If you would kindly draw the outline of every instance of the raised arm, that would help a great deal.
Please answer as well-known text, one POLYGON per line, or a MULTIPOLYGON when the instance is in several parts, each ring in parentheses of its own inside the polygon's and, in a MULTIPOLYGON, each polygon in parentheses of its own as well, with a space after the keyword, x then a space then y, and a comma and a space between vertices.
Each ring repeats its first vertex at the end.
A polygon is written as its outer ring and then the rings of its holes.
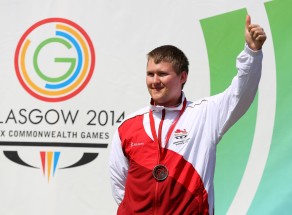
POLYGON ((266 39, 266 35, 263 29, 260 25, 256 24, 251 24, 251 19, 249 15, 246 16, 245 30, 245 34, 246 46, 237 58, 236 66, 238 71, 237 75, 233 79, 231 84, 223 93, 218 95, 215 100, 217 104, 219 104, 220 119, 219 128, 219 136, 221 136, 244 114, 248 109, 253 101, 257 91, 261 75, 262 65, 262 47, 266 39))

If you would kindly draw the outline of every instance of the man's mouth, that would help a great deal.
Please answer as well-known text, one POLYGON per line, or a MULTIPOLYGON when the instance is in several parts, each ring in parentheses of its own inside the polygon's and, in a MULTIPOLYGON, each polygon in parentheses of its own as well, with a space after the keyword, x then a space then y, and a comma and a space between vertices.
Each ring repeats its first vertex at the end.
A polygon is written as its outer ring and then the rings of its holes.
POLYGON ((162 87, 155 87, 157 88, 152 88, 153 90, 158 91, 162 90, 164 88, 162 87))

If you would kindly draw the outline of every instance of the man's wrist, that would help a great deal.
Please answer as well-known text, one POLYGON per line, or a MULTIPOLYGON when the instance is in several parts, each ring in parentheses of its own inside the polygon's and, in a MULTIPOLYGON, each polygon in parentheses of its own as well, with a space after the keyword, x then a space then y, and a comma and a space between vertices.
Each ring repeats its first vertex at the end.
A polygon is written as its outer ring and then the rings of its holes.
POLYGON ((262 54, 262 49, 256 50, 254 50, 249 47, 247 43, 245 43, 245 47, 244 50, 249 54, 253 56, 256 56, 262 54))

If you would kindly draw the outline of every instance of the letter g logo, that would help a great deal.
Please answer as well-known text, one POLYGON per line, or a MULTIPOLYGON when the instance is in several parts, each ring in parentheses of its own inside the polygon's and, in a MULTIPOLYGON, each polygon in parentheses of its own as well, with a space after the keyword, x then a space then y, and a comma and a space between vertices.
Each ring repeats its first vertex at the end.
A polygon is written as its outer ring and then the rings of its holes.
POLYGON ((27 30, 21 38, 17 46, 15 54, 15 68, 18 79, 25 90, 34 97, 41 100, 49 102, 60 102, 71 98, 79 93, 88 83, 94 71, 95 59, 94 47, 88 35, 80 26, 73 22, 62 18, 49 18, 36 23, 27 30))

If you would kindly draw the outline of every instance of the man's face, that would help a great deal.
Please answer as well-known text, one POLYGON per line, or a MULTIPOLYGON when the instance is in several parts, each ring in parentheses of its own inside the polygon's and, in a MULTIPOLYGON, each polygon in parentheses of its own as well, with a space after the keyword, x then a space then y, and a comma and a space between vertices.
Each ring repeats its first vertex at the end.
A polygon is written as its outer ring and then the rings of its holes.
POLYGON ((180 101, 181 92, 182 88, 182 84, 186 82, 187 78, 187 72, 182 72, 179 76, 175 71, 171 63, 167 62, 161 62, 157 64, 154 63, 153 59, 149 59, 147 66, 146 82, 149 92, 151 96, 154 101, 155 105, 165 106, 167 107, 177 105, 180 101))

